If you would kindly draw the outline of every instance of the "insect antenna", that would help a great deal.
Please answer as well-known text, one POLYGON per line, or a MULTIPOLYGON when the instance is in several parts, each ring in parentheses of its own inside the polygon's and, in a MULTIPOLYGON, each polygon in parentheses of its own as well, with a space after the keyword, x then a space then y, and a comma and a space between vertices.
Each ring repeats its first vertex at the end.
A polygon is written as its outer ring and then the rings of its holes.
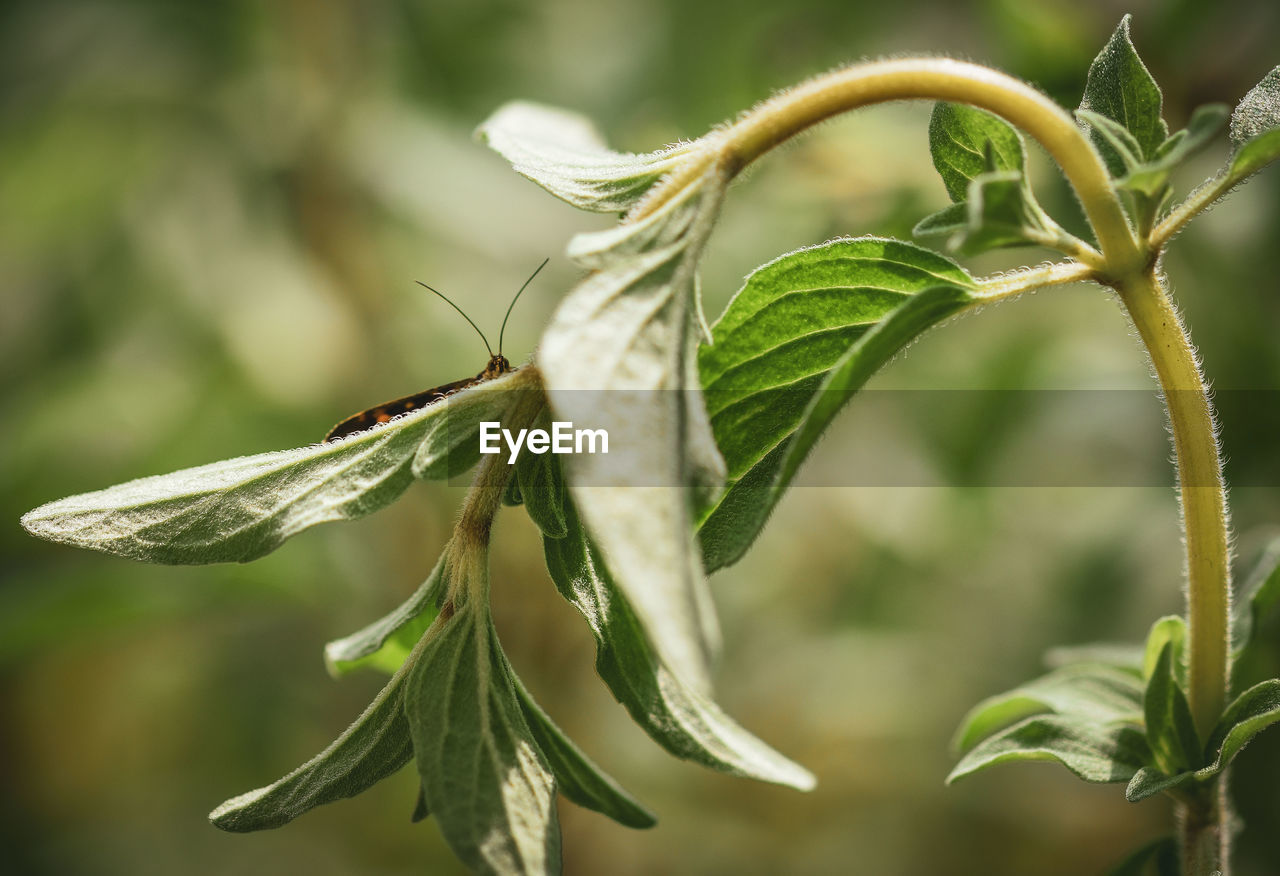
POLYGON ((550 261, 548 256, 528 278, 513 298, 504 317, 500 330, 499 341, 499 355, 502 355, 503 343, 503 335, 505 330, 505 326, 517 300, 523 292, 542 269, 550 261))
POLYGON ((479 328, 463 310, 442 293, 421 281, 415 281, 420 285, 439 296, 464 317, 469 324, 475 329, 482 339, 492 359, 493 354, 492 350, 484 334, 479 328))

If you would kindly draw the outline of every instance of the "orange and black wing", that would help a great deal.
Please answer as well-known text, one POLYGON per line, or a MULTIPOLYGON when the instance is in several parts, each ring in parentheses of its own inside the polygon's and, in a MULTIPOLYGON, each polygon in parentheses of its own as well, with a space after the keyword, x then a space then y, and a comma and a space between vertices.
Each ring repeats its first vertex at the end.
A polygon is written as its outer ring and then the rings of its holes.
POLYGON ((326 443, 368 429, 380 423, 386 422, 398 416, 430 405, 448 396, 477 382, 480 378, 476 376, 445 384, 384 403, 360 412, 345 419, 332 428, 322 440, 326 443))

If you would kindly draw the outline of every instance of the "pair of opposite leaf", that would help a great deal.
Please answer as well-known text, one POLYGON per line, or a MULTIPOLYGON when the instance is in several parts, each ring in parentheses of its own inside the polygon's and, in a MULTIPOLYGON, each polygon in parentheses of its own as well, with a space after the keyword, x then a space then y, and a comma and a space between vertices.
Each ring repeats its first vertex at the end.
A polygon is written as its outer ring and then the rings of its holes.
MULTIPOLYGON (((1047 674, 980 703, 963 719, 954 744, 963 756, 947 781, 958 780, 1000 763, 1044 760, 1058 762, 1089 782, 1127 782, 1126 798, 1133 803, 1162 792, 1177 798, 1209 792, 1208 782, 1220 774, 1258 733, 1280 720, 1280 679, 1266 679, 1238 693, 1205 739, 1198 734, 1187 703, 1185 653, 1188 627, 1181 617, 1169 616, 1154 623, 1143 647, 1081 646, 1050 652, 1047 662, 1054 668, 1047 674)), ((1256 645, 1259 624, 1280 602, 1280 543, 1279 539, 1265 551, 1242 588, 1234 616, 1233 677, 1242 677, 1256 645)))

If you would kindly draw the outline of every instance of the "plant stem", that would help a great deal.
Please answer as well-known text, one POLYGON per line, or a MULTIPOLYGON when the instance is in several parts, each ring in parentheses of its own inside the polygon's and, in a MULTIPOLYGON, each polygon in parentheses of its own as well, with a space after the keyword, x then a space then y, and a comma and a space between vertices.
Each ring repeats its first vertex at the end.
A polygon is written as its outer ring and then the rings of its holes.
POLYGON ((1151 231, 1149 241, 1152 249, 1159 249, 1193 218, 1205 210, 1215 201, 1225 195, 1232 186, 1242 181, 1225 173, 1207 181, 1196 189, 1151 231))
POLYGON ((703 172, 710 163, 719 162, 732 174, 788 138, 830 117, 855 108, 888 101, 917 98, 968 103, 997 114, 1036 138, 1058 163, 1076 191, 1101 244, 1110 267, 1122 274, 1137 267, 1141 259, 1140 250, 1107 172, 1096 150, 1071 117, 1051 100, 1023 82, 981 66, 949 59, 910 58, 861 64, 828 73, 779 94, 754 108, 728 129, 707 136, 700 160, 690 160, 655 188, 627 219, 631 221, 645 217, 703 172))
POLYGON ((1066 284, 1094 279, 1095 271, 1087 265, 1076 262, 1060 262, 1038 267, 1019 270, 1000 276, 979 280, 978 287, 975 293, 976 303, 988 303, 1002 300, 1044 287, 1066 284))
MULTIPOLYGON (((516 468, 500 453, 481 456, 472 484, 464 500, 449 549, 454 561, 461 564, 475 562, 486 565, 493 520, 501 506, 503 493, 516 468)), ((518 371, 511 390, 516 396, 503 418, 503 427, 517 430, 527 427, 534 421, 546 402, 541 386, 541 375, 531 363, 518 371)), ((452 575, 452 581, 468 582, 486 592, 457 593, 452 591, 446 594, 446 602, 455 608, 468 599, 487 599, 487 575, 482 573, 452 575)))
MULTIPOLYGON (((1227 502, 1212 408, 1192 345, 1155 265, 1113 284, 1149 352, 1164 395, 1174 439, 1186 555, 1189 638, 1187 649, 1189 668, 1189 701, 1200 739, 1208 739, 1222 712, 1229 687, 1230 592, 1227 502)), ((1202 796, 1177 804, 1184 873, 1196 876, 1229 872, 1225 773, 1216 778, 1202 796)))
POLYGON ((1207 738, 1223 710, 1229 678, 1230 592, 1226 495, 1211 406, 1194 350, 1160 276, 1153 268, 1114 284, 1151 356, 1169 413, 1174 441, 1182 509, 1187 564, 1189 627, 1189 700, 1201 738, 1207 738))

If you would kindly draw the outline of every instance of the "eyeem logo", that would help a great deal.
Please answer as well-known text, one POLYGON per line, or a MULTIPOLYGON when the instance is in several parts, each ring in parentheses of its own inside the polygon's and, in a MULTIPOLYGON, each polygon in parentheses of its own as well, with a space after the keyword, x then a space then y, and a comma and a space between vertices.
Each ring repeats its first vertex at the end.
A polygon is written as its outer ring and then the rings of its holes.
POLYGON ((501 442, 505 442, 509 452, 508 464, 514 464, 522 448, 539 455, 549 451, 556 454, 608 453, 609 436, 605 429, 573 429, 573 422, 553 421, 551 432, 541 429, 521 429, 515 434, 501 426, 501 422, 485 421, 480 423, 480 453, 485 454, 499 454, 502 450, 501 442))

